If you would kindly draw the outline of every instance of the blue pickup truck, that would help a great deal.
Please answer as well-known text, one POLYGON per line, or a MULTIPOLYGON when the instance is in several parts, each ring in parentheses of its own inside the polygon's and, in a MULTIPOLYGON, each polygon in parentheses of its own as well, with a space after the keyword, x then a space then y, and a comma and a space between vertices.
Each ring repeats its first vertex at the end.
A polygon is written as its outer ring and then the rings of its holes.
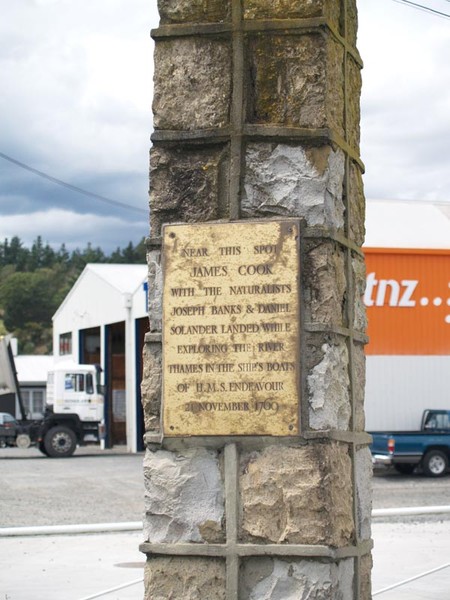
POLYGON ((370 432, 373 438, 371 446, 372 458, 374 466, 381 465, 392 466, 399 472, 405 474, 411 474, 416 467, 420 467, 425 475, 432 477, 439 477, 444 475, 448 470, 450 459, 450 411, 442 410, 425 410, 422 419, 421 429, 417 431, 370 432))

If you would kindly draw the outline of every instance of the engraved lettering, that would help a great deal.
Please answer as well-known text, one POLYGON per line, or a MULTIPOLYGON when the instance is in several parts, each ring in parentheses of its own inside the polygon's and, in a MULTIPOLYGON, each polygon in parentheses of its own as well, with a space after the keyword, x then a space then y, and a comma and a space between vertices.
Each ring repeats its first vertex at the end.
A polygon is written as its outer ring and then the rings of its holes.
POLYGON ((224 247, 219 247, 220 255, 225 256, 240 255, 241 253, 241 247, 239 246, 228 246, 224 247))
POLYGON ((200 335, 217 334, 217 325, 194 325, 190 326, 180 325, 170 327, 170 333, 173 335, 200 335))
POLYGON ((226 266, 194 266, 191 271, 191 277, 215 277, 224 276, 228 275, 228 267, 226 266))
POLYGON ((177 354, 209 354, 228 353, 228 344, 198 344, 200 345, 192 344, 185 345, 177 345, 177 354))
POLYGON ((172 308, 171 316, 197 316, 195 315, 203 316, 205 313, 205 307, 200 305, 195 306, 177 307, 172 308))
POLYGON ((258 313, 267 313, 271 314, 276 313, 282 313, 289 312, 290 308, 288 303, 272 303, 268 304, 256 304, 258 313))
POLYGON ((180 253, 182 257, 200 257, 209 256, 207 247, 201 247, 199 248, 183 248, 180 253))
POLYGON ((168 364, 169 373, 181 374, 198 373, 203 373, 203 364, 168 364))
POLYGON ((265 245, 260 245, 254 246, 254 253, 257 254, 267 254, 276 253, 278 248, 277 245, 269 244, 265 245))
POLYGON ((204 290, 206 296, 217 296, 222 294, 222 288, 220 287, 205 287, 204 290))
POLYGON ((229 287, 230 295, 252 295, 269 294, 292 293, 292 286, 289 284, 267 284, 265 285, 255 285, 231 286, 229 287))
POLYGON ((241 314, 243 308, 239 305, 221 305, 217 306, 213 305, 211 307, 211 314, 214 315, 222 315, 231 314, 229 315, 241 314))
POLYGON ((251 265, 243 265, 239 266, 238 271, 239 275, 273 275, 273 265, 267 264, 263 264, 251 265))
POLYGON ((257 344, 257 348, 258 352, 277 352, 284 351, 284 343, 280 342, 263 342, 257 344))
POLYGON ((256 392, 266 392, 283 391, 284 387, 284 382, 280 381, 268 382, 261 382, 244 381, 240 382, 228 382, 228 390, 231 392, 241 392, 245 391, 256 392))
POLYGON ((261 327, 264 332, 285 332, 290 331, 290 323, 272 323, 268 322, 270 323, 261 323, 261 327))
POLYGON ((260 330, 260 326, 254 323, 252 324, 226 324, 228 325, 221 324, 220 326, 222 334, 226 333, 226 334, 249 333, 258 333, 260 330))
POLYGON ((171 288, 171 295, 177 297, 195 296, 195 288, 191 287, 187 287, 189 288, 171 288))
POLYGON ((233 372, 234 370, 235 365, 232 363, 216 363, 218 364, 210 363, 206 363, 205 366, 205 372, 208 373, 224 373, 233 372))

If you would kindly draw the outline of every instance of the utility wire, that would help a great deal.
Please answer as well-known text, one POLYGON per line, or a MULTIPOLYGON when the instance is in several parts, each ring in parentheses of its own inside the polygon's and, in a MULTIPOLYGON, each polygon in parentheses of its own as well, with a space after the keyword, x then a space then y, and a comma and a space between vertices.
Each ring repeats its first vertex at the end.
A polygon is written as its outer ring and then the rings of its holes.
MULTIPOLYGON (((446 18, 450 18, 450 14, 439 11, 436 10, 418 3, 413 2, 409 0, 392 0, 395 2, 402 4, 404 4, 423 11, 429 12, 438 16, 446 18)), ((445 1, 450 2, 450 0, 445 1)))
POLYGON ((94 198, 108 204, 144 214, 147 214, 147 211, 138 207, 117 201, 83 189, 63 181, 34 168, 5 154, 0 151, 0 158, 10 162, 38 176, 48 180, 55 184, 59 185, 71 190, 89 197, 94 198))

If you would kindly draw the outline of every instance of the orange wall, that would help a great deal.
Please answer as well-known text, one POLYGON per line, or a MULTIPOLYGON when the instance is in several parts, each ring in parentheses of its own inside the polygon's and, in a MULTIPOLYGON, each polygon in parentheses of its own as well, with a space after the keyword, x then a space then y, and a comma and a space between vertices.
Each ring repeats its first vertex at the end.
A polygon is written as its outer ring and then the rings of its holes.
POLYGON ((377 249, 373 248, 365 248, 366 260, 367 284, 364 299, 367 309, 369 343, 366 347, 366 355, 450 355, 450 250, 377 249))

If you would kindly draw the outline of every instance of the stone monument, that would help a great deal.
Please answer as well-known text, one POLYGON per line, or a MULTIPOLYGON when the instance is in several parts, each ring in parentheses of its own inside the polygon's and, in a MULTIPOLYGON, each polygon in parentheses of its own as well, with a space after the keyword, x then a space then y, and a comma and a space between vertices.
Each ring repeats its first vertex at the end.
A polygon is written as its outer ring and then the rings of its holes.
POLYGON ((360 248, 364 237, 363 167, 359 155, 359 104, 362 62, 356 47, 357 16, 355 0, 158 0, 160 27, 152 32, 155 43, 154 135, 150 161, 151 236, 148 241, 150 331, 145 338, 142 392, 145 420, 145 541, 140 548, 146 555, 145 600, 295 600, 306 597, 321 600, 369 600, 371 596, 371 458, 363 425, 365 313, 361 298, 365 282, 364 258, 360 248))

